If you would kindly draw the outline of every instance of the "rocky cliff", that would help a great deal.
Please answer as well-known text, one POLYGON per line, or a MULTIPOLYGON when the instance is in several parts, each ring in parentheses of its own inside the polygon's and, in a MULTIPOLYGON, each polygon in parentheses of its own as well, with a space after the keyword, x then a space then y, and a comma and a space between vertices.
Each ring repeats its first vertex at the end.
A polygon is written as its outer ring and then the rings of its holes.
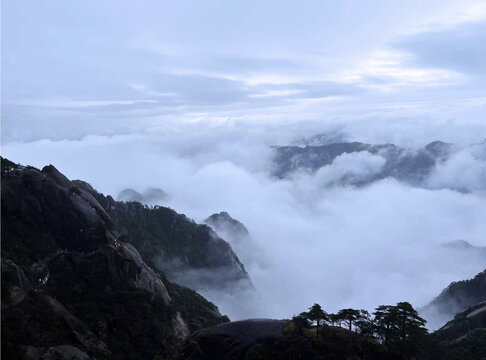
MULTIPOLYGON (((104 197, 83 181, 71 181, 52 166, 46 166, 42 170, 18 165, 2 158, 2 356, 9 359, 20 359, 28 355, 33 359, 151 359, 158 355, 168 355, 183 338, 196 329, 228 321, 219 312, 217 307, 193 291, 169 281, 161 270, 152 264, 148 247, 150 239, 138 237, 144 234, 126 230, 125 223, 141 221, 148 216, 147 227, 158 224, 151 234, 164 233, 165 244, 177 241, 172 247, 168 246, 167 256, 177 256, 179 250, 189 252, 186 264, 193 267, 212 266, 216 268, 237 264, 239 269, 243 268, 227 243, 213 236, 209 228, 197 225, 169 209, 150 209, 138 204, 117 203, 109 196, 104 197), (191 245, 199 245, 197 249, 187 249, 191 245), (223 258, 228 254, 233 256, 229 259, 223 258)), ((183 271, 183 265, 176 269, 183 271)), ((241 276, 247 276, 242 269, 241 276)))

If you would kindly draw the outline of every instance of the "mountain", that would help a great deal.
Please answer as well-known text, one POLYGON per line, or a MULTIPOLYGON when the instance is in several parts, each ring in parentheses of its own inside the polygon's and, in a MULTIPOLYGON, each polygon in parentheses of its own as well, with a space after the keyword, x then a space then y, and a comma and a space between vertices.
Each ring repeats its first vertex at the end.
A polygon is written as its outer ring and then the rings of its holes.
POLYGON ((136 202, 126 202, 107 207, 109 214, 122 237, 127 237, 139 250, 143 257, 150 261, 158 269, 164 272, 171 280, 195 289, 227 288, 239 283, 250 283, 250 279, 243 265, 228 243, 222 239, 207 225, 200 225, 189 219, 185 215, 179 214, 168 208, 156 206, 153 209, 136 202))
POLYGON ((159 188, 148 188, 142 193, 130 188, 128 188, 123 190, 119 193, 117 197, 117 201, 132 202, 139 202, 143 204, 147 204, 152 205, 158 204, 159 205, 168 199, 168 194, 159 188))
POLYGON ((206 276, 211 284, 218 271, 232 271, 232 277, 248 279, 246 272, 229 245, 205 225, 199 225, 170 209, 158 207, 152 209, 137 203, 121 203, 95 191, 89 184, 79 180, 71 181, 50 164, 41 170, 16 164, 1 158, 2 184, 1 202, 2 218, 1 226, 2 248, 2 356, 7 359, 31 358, 38 359, 150 359, 171 354, 181 340, 191 332, 229 320, 220 314, 217 307, 192 290, 170 281, 162 270, 163 261, 179 257, 170 267, 174 277, 189 269, 211 269, 206 276), (160 266, 154 266, 152 254, 161 248, 165 249, 164 255, 157 259, 160 266))
POLYGON ((486 301, 486 269, 472 279, 455 282, 453 282, 441 292, 442 293, 420 310, 421 314, 435 327, 436 327, 454 318, 455 315, 479 303, 486 301))
POLYGON ((469 359, 474 360, 486 359, 486 302, 482 302, 468 308, 464 311, 458 314, 450 321, 440 329, 433 334, 436 345, 437 358, 443 360, 465 360, 469 359))
POLYGON ((486 247, 482 246, 476 246, 472 244, 465 240, 457 240, 449 242, 443 244, 443 247, 454 251, 458 253, 462 253, 475 255, 485 260, 486 262, 486 247))
POLYGON ((218 233, 222 235, 226 238, 230 238, 234 240, 234 242, 240 242, 244 241, 249 238, 249 233, 246 227, 239 221, 231 217, 228 213, 224 211, 210 216, 203 221, 218 233))
POLYGON ((359 142, 344 142, 326 143, 322 145, 290 146, 274 147, 274 153, 273 162, 274 166, 272 174, 279 178, 286 178, 298 171, 302 171, 312 173, 323 167, 332 163, 337 157, 348 154, 366 153, 384 158, 383 166, 374 173, 363 176, 350 176, 350 174, 344 174, 340 181, 347 184, 356 185, 364 185, 383 178, 390 177, 416 185, 421 183, 431 172, 439 161, 446 159, 453 145, 439 141, 435 141, 416 151, 406 149, 390 144, 373 145, 359 142))

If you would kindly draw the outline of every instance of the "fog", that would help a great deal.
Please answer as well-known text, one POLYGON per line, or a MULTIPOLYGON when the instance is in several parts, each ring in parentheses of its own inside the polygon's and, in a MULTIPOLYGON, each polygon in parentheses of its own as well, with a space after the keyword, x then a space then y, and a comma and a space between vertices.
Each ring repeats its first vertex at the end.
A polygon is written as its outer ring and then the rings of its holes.
MULTIPOLYGON (((141 192, 150 187, 162 188, 169 196, 164 204, 200 222, 213 213, 226 211, 248 228, 251 238, 245 243, 233 244, 237 254, 244 263, 256 291, 207 291, 203 293, 233 319, 253 317, 288 317, 305 309, 317 301, 328 311, 349 307, 372 309, 378 305, 408 300, 416 306, 425 305, 452 281, 469 278, 484 269, 485 260, 477 253, 444 247, 443 243, 463 239, 477 246, 486 246, 485 156, 485 143, 460 147, 449 160, 440 164, 422 187, 415 187, 387 178, 360 188, 340 185, 339 180, 343 175, 366 177, 380 169, 384 160, 379 156, 364 152, 342 155, 313 174, 298 174, 286 180, 271 178, 272 136, 240 131, 242 141, 235 141, 234 131, 225 132, 224 127, 213 130, 219 135, 217 139, 198 131, 160 135, 91 136, 78 140, 52 141, 48 140, 26 143, 11 142, 3 146, 3 154, 15 161, 41 167, 51 162, 69 177, 89 181, 98 191, 116 196, 120 190, 129 187, 141 192)), ((423 139, 423 144, 435 139, 423 139)))

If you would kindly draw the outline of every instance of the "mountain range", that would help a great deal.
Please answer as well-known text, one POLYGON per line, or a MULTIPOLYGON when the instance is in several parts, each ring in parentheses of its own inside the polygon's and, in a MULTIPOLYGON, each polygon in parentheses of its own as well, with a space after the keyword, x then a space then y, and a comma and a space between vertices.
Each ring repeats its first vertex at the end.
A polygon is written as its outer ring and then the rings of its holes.
POLYGON ((345 173, 337 180, 341 183, 360 186, 388 177, 415 185, 421 185, 437 164, 447 159, 455 147, 451 144, 439 141, 435 141, 418 150, 407 149, 391 144, 385 144, 375 145, 358 142, 336 142, 317 145, 289 146, 274 146, 273 167, 272 174, 280 179, 290 177, 299 172, 313 173, 326 166, 330 165, 339 157, 348 155, 363 154, 378 156, 382 161, 375 171, 363 175, 355 176, 350 172, 345 173))

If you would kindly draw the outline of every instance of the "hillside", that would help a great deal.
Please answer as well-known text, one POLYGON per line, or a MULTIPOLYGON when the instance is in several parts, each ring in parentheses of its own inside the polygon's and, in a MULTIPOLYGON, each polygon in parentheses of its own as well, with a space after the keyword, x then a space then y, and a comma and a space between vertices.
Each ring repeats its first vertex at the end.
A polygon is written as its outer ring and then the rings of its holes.
POLYGON ((71 181, 52 166, 46 166, 42 170, 18 165, 2 158, 2 356, 9 359, 19 359, 27 352, 31 358, 54 359, 62 358, 83 359, 131 359, 138 358, 151 359, 157 355, 169 355, 185 336, 198 329, 227 321, 219 312, 217 307, 193 291, 169 281, 164 273, 152 263, 147 246, 156 230, 163 234, 168 256, 178 256, 186 252, 186 261, 173 269, 175 273, 185 271, 187 267, 197 268, 206 267, 217 270, 235 265, 235 272, 242 278, 248 277, 228 244, 214 235, 208 227, 198 225, 169 209, 150 209, 136 203, 119 203, 96 192, 91 186, 81 181, 71 181), (146 227, 127 230, 123 225, 130 221, 141 221, 148 217, 148 227, 160 221, 154 232, 143 233, 146 227), (179 243, 170 246, 172 240, 179 243))
POLYGON ((448 287, 443 290, 440 295, 434 299, 421 310, 421 313, 435 325, 439 326, 452 319, 456 314, 464 311, 468 308, 482 302, 486 301, 486 269, 473 278, 468 280, 459 281, 451 283, 448 287))

